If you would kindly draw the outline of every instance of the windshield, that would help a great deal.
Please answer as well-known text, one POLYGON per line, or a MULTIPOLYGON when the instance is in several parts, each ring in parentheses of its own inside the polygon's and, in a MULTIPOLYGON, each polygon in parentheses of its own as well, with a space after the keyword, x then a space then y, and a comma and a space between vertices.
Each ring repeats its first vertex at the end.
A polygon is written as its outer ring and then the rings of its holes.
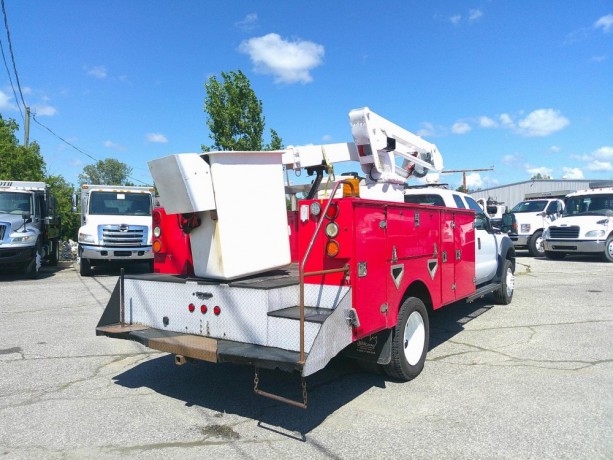
POLYGON ((576 196, 568 198, 566 202, 566 206, 563 214, 564 216, 587 215, 598 215, 613 216, 613 194, 599 194, 595 195, 590 195, 576 196))
POLYGON ((510 211, 514 213, 533 212, 540 212, 544 211, 547 204, 547 200, 531 200, 529 201, 523 201, 518 204, 510 211))
POLYGON ((104 192, 93 191, 90 196, 89 211, 89 215, 120 215, 143 216, 151 216, 151 195, 143 193, 104 192))
POLYGON ((21 216, 23 211, 28 211, 32 213, 32 195, 28 193, 11 192, 3 191, 0 194, 0 213, 12 214, 21 216))

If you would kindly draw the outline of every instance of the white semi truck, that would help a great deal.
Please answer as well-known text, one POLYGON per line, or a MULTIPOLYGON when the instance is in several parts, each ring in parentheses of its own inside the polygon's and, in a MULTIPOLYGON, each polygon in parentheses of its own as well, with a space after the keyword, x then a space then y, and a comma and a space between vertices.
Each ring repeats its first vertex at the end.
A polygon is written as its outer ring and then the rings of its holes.
POLYGON ((43 182, 0 180, 0 269, 16 270, 23 271, 29 278, 37 278, 43 259, 51 265, 57 265, 59 254, 60 220, 56 212, 56 199, 50 194, 49 185, 43 182))
POLYGON ((151 241, 153 187, 147 187, 83 184, 81 191, 81 226, 78 233, 78 263, 81 276, 91 276, 93 266, 111 263, 148 263, 151 272, 153 268, 153 256, 151 241))
POLYGON ((566 207, 562 216, 543 233, 545 256, 551 259, 562 259, 568 254, 600 254, 603 260, 607 262, 613 262, 613 184, 592 183, 589 189, 575 192, 566 196, 566 207))

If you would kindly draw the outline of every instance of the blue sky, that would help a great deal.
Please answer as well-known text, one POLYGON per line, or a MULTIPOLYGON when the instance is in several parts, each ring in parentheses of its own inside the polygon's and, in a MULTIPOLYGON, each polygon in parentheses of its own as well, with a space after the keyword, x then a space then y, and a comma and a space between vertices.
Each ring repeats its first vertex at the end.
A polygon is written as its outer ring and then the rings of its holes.
MULTIPOLYGON (((94 159, 115 158, 132 166, 134 179, 151 183, 146 161, 173 153, 199 151, 201 144, 211 144, 203 108, 205 80, 221 72, 240 69, 246 74, 263 105, 267 128, 275 128, 287 146, 352 141, 347 112, 363 105, 437 145, 445 160, 445 169, 477 169, 494 167, 493 171, 467 174, 468 186, 484 188, 524 180, 539 172, 555 178, 613 179, 613 2, 600 0, 575 2, 506 0, 458 1, 238 1, 106 0, 38 1, 4 0, 22 95, 38 121, 94 159)), ((50 174, 61 174, 70 182, 77 183, 77 176, 92 159, 68 145, 33 121, 29 140, 39 142, 50 174)), ((0 112, 4 118, 15 118, 21 126, 18 136, 23 141, 23 119, 4 65, 0 71, 0 112)), ((16 86, 5 29, 0 34, 15 90, 16 86)), ((461 183, 461 174, 442 176, 454 187, 461 183)))

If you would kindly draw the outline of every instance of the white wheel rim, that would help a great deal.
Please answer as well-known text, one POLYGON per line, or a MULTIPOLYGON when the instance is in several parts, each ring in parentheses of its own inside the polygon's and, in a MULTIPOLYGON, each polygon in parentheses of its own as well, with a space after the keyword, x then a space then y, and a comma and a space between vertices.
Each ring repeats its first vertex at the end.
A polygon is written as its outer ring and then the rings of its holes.
POLYGON ((513 292, 514 288, 514 275, 511 269, 509 268, 506 273, 506 288, 507 296, 511 296, 513 292))
POLYGON ((425 327, 423 318, 418 312, 414 311, 409 317, 405 325, 404 332, 404 351, 405 357, 410 366, 416 365, 420 360, 424 350, 425 342, 425 327))
POLYGON ((609 257, 613 257, 613 240, 611 240, 608 244, 607 249, 609 257))
POLYGON ((537 252, 542 254, 544 253, 543 240, 542 236, 540 236, 536 239, 535 244, 535 245, 537 252))

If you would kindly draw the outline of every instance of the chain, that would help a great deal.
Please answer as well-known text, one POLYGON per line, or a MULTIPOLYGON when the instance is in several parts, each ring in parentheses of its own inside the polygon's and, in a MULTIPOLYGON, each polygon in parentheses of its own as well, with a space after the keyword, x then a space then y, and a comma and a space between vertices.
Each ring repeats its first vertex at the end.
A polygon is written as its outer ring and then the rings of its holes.
POLYGON ((255 366, 254 384, 254 392, 257 392, 258 388, 259 380, 258 372, 258 368, 256 367, 255 366))
POLYGON ((302 384, 303 402, 306 409, 307 403, 307 389, 306 380, 303 376, 302 379, 302 384))

